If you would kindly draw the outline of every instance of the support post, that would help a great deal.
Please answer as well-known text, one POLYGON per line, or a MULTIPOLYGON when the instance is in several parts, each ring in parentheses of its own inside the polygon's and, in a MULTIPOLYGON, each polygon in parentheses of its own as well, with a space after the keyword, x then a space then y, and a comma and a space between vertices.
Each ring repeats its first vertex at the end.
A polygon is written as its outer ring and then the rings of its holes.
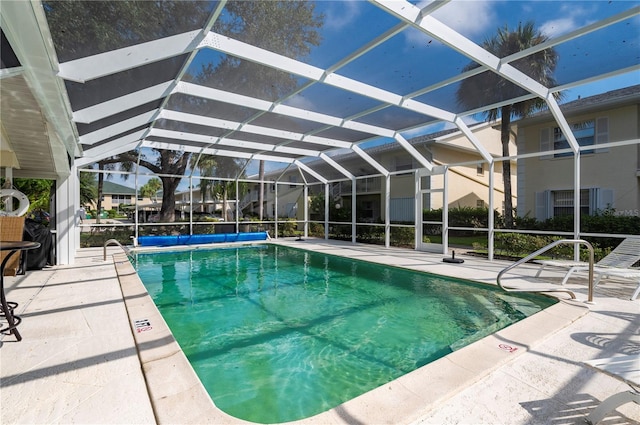
POLYGON ((303 187, 303 191, 304 213, 304 230, 303 234, 306 239, 308 237, 309 219, 308 198, 308 185, 305 183, 303 187))
MULTIPOLYGON (((575 240, 580 239, 580 231, 581 227, 580 214, 580 172, 581 154, 579 150, 574 153, 574 235, 573 237, 575 240)), ((574 261, 580 261, 580 247, 577 243, 574 247, 574 261)))
POLYGON ((356 213, 357 197, 357 182, 355 177, 352 177, 351 181, 352 185, 351 211, 352 211, 351 218, 352 226, 351 224, 352 231, 351 229, 352 237, 352 243, 356 244, 357 238, 356 213))
POLYGON ((324 218, 325 216, 325 224, 324 228, 325 240, 329 240, 329 193, 330 195, 329 188, 329 183, 325 181, 324 185, 325 191, 325 203, 324 207, 325 213, 324 218))
POLYGON ((385 177, 385 190, 384 194, 385 198, 385 247, 388 248, 390 247, 390 191, 391 177, 389 173, 385 177))
POLYGON ((492 261, 494 257, 494 247, 495 227, 494 223, 495 211, 495 178, 494 174, 495 168, 495 164, 492 160, 489 164, 489 198, 488 221, 488 260, 492 261))
POLYGON ((62 180, 56 180, 56 188, 55 195, 56 199, 55 206, 56 252, 56 264, 73 264, 75 259, 75 253, 79 246, 79 234, 75 235, 75 219, 78 208, 76 197, 79 201, 79 188, 77 170, 76 166, 72 166, 70 174, 62 180))

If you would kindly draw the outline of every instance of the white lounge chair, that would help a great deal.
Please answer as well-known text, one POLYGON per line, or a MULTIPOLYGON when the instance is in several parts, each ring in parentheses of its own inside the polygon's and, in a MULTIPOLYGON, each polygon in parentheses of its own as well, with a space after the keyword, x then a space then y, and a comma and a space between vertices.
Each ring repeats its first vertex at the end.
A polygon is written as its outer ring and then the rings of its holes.
POLYGON ((612 411, 624 404, 631 402, 640 405, 640 393, 638 389, 640 386, 640 364, 638 360, 638 354, 609 358, 597 359, 583 362, 588 366, 615 378, 625 383, 630 386, 629 390, 612 395, 600 403, 585 419, 588 424, 594 425, 601 421, 612 411))
MULTIPOLYGON (((624 268, 608 268, 594 267, 594 275, 598 275, 594 283, 594 287, 598 285, 602 278, 612 277, 616 277, 637 281, 637 286, 635 290, 630 299, 635 300, 640 293, 640 269, 630 268, 622 269, 624 268)), ((585 269, 579 269, 582 270, 587 270, 585 269)))
MULTIPOLYGON (((639 286, 631 299, 635 299, 640 292, 640 269, 631 269, 631 266, 640 260, 640 237, 628 237, 621 242, 618 246, 594 265, 594 275, 596 275, 596 280, 595 285, 597 285, 603 277, 614 276, 635 280, 637 278, 639 281, 639 286)), ((536 260, 535 262, 541 265, 536 275, 538 278, 544 268, 548 266, 568 268, 568 270, 562 281, 562 286, 566 283, 570 276, 575 272, 588 270, 588 262, 565 260, 536 260)))

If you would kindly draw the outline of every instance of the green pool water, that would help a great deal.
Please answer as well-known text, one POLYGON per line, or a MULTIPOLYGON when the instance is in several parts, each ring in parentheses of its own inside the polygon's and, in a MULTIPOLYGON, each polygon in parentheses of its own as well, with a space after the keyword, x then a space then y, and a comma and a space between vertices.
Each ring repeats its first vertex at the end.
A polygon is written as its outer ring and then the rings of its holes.
POLYGON ((504 293, 492 286, 273 245, 247 247, 137 254, 134 263, 140 277, 202 382, 217 406, 229 414, 242 419, 262 423, 286 422, 311 416, 329 409, 405 374, 553 304, 555 300, 540 296, 504 293))

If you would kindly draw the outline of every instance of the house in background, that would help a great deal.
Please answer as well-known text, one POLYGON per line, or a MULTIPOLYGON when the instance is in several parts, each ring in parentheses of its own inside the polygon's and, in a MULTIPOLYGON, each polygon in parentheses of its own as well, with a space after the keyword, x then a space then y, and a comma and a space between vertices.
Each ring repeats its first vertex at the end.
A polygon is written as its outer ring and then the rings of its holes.
MULTIPOLYGON (((199 216, 208 216, 222 219, 224 215, 222 213, 224 201, 213 196, 209 191, 205 192, 204 199, 198 183, 190 190, 176 192, 176 209, 183 218, 188 216, 191 209, 194 215, 199 216)), ((235 199, 227 199, 227 217, 232 218, 235 210, 235 199)), ((194 182, 199 181, 195 177, 194 182)))
MULTIPOLYGON (((606 209, 614 209, 616 214, 639 216, 640 209, 640 145, 638 141, 640 134, 640 84, 622 89, 566 103, 561 108, 580 145, 593 147, 581 152, 580 185, 580 213, 592 215, 606 209), (621 143, 614 149, 607 149, 605 143, 621 143)), ((574 155, 566 150, 569 146, 551 114, 546 112, 516 122, 518 154, 548 152, 542 156, 518 159, 518 214, 542 220, 562 215, 574 215, 574 155)))
MULTIPOLYGON (((102 199, 102 203, 101 205, 104 210, 118 210, 121 205, 135 205, 136 195, 135 189, 105 180, 103 182, 102 199)), ((91 210, 95 210, 97 207, 97 203, 93 201, 89 206, 91 210)))
MULTIPOLYGON (((129 210, 129 212, 136 202, 136 192, 133 188, 115 183, 107 180, 103 181, 102 202, 101 206, 103 210, 114 210, 118 211, 129 210)), ((139 208, 148 207, 155 204, 156 200, 138 195, 137 199, 139 208)), ((92 211, 97 208, 97 202, 93 202, 88 206, 92 211)), ((159 195, 161 199, 161 194, 159 195)))
MULTIPOLYGON (((462 164, 448 167, 448 183, 447 198, 449 207, 486 207, 489 203, 489 186, 490 172, 487 164, 463 133, 456 128, 418 137, 408 141, 425 158, 436 166, 446 164, 462 164)), ((396 143, 390 143, 369 148, 364 151, 393 174, 390 185, 390 221, 395 222, 406 222, 415 220, 415 177, 413 171, 422 167, 403 147, 396 143)), ((265 174, 265 180, 278 180, 277 193, 278 197, 277 210, 278 217, 293 217, 302 218, 303 202, 302 178, 297 170, 280 170, 265 174)), ((382 176, 356 180, 356 215, 361 222, 385 221, 385 180, 382 176)), ((483 123, 470 127, 473 133, 492 156, 499 157, 502 151, 500 139, 499 123, 483 123)), ((371 166, 355 153, 332 157, 353 175, 376 174, 371 166)), ((423 202, 423 209, 438 209, 443 207, 443 195, 437 191, 444 186, 443 175, 428 176, 424 186, 435 190, 423 202)), ((345 205, 351 205, 353 190, 351 181, 340 181, 331 184, 330 196, 345 205)), ((240 201, 242 210, 246 214, 258 214, 260 186, 257 182, 251 186, 248 194, 240 201)), ((323 160, 316 160, 305 164, 331 181, 344 179, 344 175, 323 160)), ((272 183, 264 183, 264 218, 273 218, 276 213, 275 193, 276 185, 272 183)), ((494 171, 494 205, 503 205, 504 195, 501 165, 496 165, 494 171)), ((512 164, 512 185, 514 196, 516 192, 516 169, 514 160, 512 164)), ((515 155, 515 137, 510 150, 515 155)), ((514 206, 517 200, 513 197, 514 206)))

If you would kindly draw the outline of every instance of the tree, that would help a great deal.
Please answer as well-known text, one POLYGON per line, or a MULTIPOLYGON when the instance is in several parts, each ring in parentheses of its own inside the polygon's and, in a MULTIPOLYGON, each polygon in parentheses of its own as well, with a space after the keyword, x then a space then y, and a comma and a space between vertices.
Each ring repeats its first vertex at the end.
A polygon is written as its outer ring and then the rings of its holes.
MULTIPOLYGON (((223 200, 222 215, 223 219, 226 221, 233 219, 228 214, 229 211, 228 202, 229 197, 236 197, 236 184, 234 180, 245 176, 241 173, 244 167, 244 163, 240 160, 227 157, 215 157, 208 155, 202 155, 206 162, 213 161, 217 162, 210 172, 217 177, 233 180, 223 180, 215 182, 212 188, 212 192, 215 198, 223 200)), ((246 182, 238 186, 242 194, 246 189, 246 182)))
MULTIPOLYGON (((514 98, 528 94, 526 90, 507 80, 492 71, 486 71, 465 79, 461 83, 456 93, 458 103, 463 106, 472 109, 514 98)), ((546 41, 549 38, 536 29, 534 22, 528 22, 524 24, 520 23, 516 29, 512 31, 506 25, 502 28, 498 28, 497 34, 483 43, 482 47, 499 58, 505 57, 546 41)), ((485 113, 487 119, 494 121, 501 117, 501 133, 502 155, 507 158, 510 154, 509 150, 511 119, 527 116, 536 111, 546 107, 546 102, 540 98, 535 98, 491 109, 485 113)), ((553 76, 558 60, 558 55, 552 47, 512 62, 513 66, 546 87, 556 86, 556 82, 553 76)), ((505 227, 513 228, 513 211, 510 161, 506 160, 503 163, 503 175, 505 203, 505 227)), ((463 73, 474 69, 480 66, 477 62, 472 62, 462 69, 463 73)), ((554 94, 557 100, 561 98, 560 92, 554 94)))
MULTIPOLYGON (((144 167, 158 175, 162 185, 162 204, 158 216, 158 222, 171 222, 175 221, 175 193, 188 165, 190 155, 186 153, 170 150, 157 150, 153 149, 151 157, 144 155, 140 155, 139 162, 140 166, 144 167)), ((125 163, 135 161, 138 157, 137 152, 126 152, 110 159, 124 164, 125 163)))
MULTIPOLYGON (((97 164, 99 172, 98 175, 97 198, 96 207, 97 211, 96 218, 96 224, 100 224, 102 207, 104 175, 105 176, 104 170, 113 170, 118 168, 122 170, 130 172, 134 166, 134 158, 127 158, 113 157, 111 158, 107 158, 98 162, 97 164)), ((107 179, 111 178, 113 174, 107 174, 107 179)), ((123 177, 126 181, 128 174, 124 174, 123 177)))
POLYGON ((158 192, 162 187, 162 183, 160 179, 154 177, 150 179, 147 183, 140 187, 139 192, 142 197, 147 197, 152 199, 156 197, 158 192))
MULTIPOLYGON (((43 210, 48 211, 50 206, 50 201, 54 187, 54 183, 52 180, 40 179, 14 178, 12 182, 12 186, 19 191, 25 194, 29 200, 29 212, 36 210, 43 210)), ((4 178, 0 180, 0 187, 4 187, 6 182, 4 178)))
POLYGON ((95 173, 89 172, 80 172, 80 201, 81 205, 89 205, 97 201, 97 186, 96 177, 95 173))
MULTIPOLYGON (((43 3, 58 56, 62 62, 91 54, 110 50, 188 31, 202 26, 210 14, 212 3, 166 0, 161 2, 47 1, 43 3)), ((291 1, 229 1, 214 27, 215 31, 251 43, 259 44, 263 48, 295 58, 301 58, 310 52, 311 46, 319 44, 320 39, 316 29, 322 26, 323 16, 315 13, 315 6, 311 1, 295 0, 291 1)), ((217 65, 206 65, 194 76, 186 76, 202 84, 219 84, 224 90, 233 91, 253 89, 252 95, 260 97, 266 92, 271 97, 290 92, 298 81, 292 76, 226 55, 225 59, 217 65)), ((189 161, 190 153, 167 150, 155 150, 155 154, 141 160, 140 165, 157 174, 183 176, 189 161)), ((166 222, 175 221, 175 191, 182 177, 162 177, 163 197, 159 220, 166 222)), ((135 153, 125 153, 107 160, 110 164, 120 160, 135 161, 135 153)), ((189 99, 190 105, 207 103, 196 99, 189 99)), ((122 86, 131 84, 124 78, 122 86)), ((198 113, 206 115, 206 107, 198 113)), ((176 109, 181 110, 178 100, 176 109)))
MULTIPOLYGON (((192 156, 190 162, 190 167, 193 169, 198 168, 201 177, 211 177, 215 175, 215 168, 217 164, 216 157, 211 155, 200 155, 196 156, 192 156)), ((201 178, 198 187, 200 188, 201 200, 202 205, 206 204, 207 195, 213 196, 214 195, 213 191, 214 181, 210 179, 201 178)))
POLYGON ((201 28, 211 12, 213 6, 213 2, 172 0, 156 1, 104 1, 44 0, 43 6, 59 60, 64 62, 93 54, 104 52, 153 40, 201 28))
MULTIPOLYGON (((319 45, 321 40, 316 28, 322 28, 324 15, 315 13, 315 3, 302 1, 237 1, 228 3, 226 9, 229 13, 228 18, 217 21, 214 27, 215 31, 239 40, 289 57, 300 58, 307 56, 311 51, 311 46, 319 45)), ((203 65, 201 72, 194 77, 194 82, 256 97, 274 100, 291 92, 298 84, 294 77, 249 61, 239 60, 231 56, 227 56, 216 66, 211 64, 203 65)), ((259 207, 260 220, 263 220, 263 201, 264 160, 259 163, 260 192, 259 207)), ((224 216, 227 212, 226 203, 227 195, 236 189, 226 184, 217 188, 222 189, 224 216)), ((216 107, 203 100, 198 109, 206 111, 208 107, 216 107)))

